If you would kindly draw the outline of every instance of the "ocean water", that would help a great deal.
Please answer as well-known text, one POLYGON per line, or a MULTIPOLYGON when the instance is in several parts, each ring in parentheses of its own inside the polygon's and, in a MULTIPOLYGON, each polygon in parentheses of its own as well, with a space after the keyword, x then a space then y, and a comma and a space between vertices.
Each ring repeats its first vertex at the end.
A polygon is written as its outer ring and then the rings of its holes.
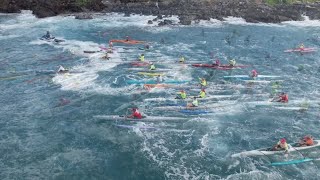
MULTIPOLYGON (((42 19, 37 19, 28 10, 20 14, 0 14, 0 179, 140 179, 210 179, 320 179, 318 160, 303 164, 278 167, 271 167, 269 162, 286 161, 284 155, 264 157, 231 158, 231 154, 271 146, 284 136, 291 143, 308 134, 312 134, 316 139, 320 139, 319 106, 319 52, 303 54, 282 52, 304 43, 306 47, 318 48, 320 44, 320 22, 308 20, 301 22, 286 22, 279 24, 249 24, 238 18, 228 18, 223 22, 215 20, 197 23, 189 26, 156 27, 145 22, 155 17, 135 15, 128 17, 118 14, 97 15, 93 20, 77 20, 70 16, 60 16, 42 19), (214 112, 204 116, 184 116, 177 112, 156 111, 151 108, 162 104, 141 101, 146 98, 173 96, 176 90, 157 90, 150 93, 142 93, 142 86, 126 85, 125 80, 143 78, 134 72, 125 70, 131 66, 127 63, 135 60, 143 52, 147 60, 173 63, 165 68, 175 68, 168 74, 173 78, 198 82, 199 77, 206 77, 210 86, 215 87, 222 86, 214 93, 226 95, 242 95, 231 99, 219 100, 220 105, 232 100, 236 103, 220 108, 210 109, 214 112), (300 103, 309 102, 310 108, 304 112, 285 109, 278 109, 273 106, 249 106, 259 100, 267 101, 268 97, 257 98, 253 94, 271 92, 270 85, 247 85, 240 81, 224 82, 223 75, 247 75, 252 69, 256 69, 260 74, 281 76, 281 90, 289 93, 289 99, 300 103), (122 115, 126 113, 126 108, 133 105, 141 107, 145 114, 156 116, 170 116, 187 117, 185 122, 131 122, 105 121, 94 118, 95 115, 122 115), (124 48, 119 44, 109 61, 102 60, 103 53, 86 54, 82 51, 98 51, 100 46, 106 46, 109 39, 119 39, 129 36, 134 39, 148 41, 152 47, 150 53, 138 49, 139 45, 124 48), (186 67, 174 64, 182 54, 189 61, 196 61, 200 63, 212 63, 212 57, 220 59, 224 65, 233 57, 240 64, 250 65, 249 68, 230 71, 218 71, 186 67), (38 39, 48 30, 57 38, 66 40, 60 43, 47 42, 38 39), (53 73, 61 65, 69 68, 76 73, 60 74, 53 73)), ((318 158, 320 154, 319 148, 302 152, 305 157, 318 158)), ((291 153, 288 159, 298 159, 303 157, 298 153, 291 153)), ((172 17, 173 22, 177 22, 177 17, 172 17)))

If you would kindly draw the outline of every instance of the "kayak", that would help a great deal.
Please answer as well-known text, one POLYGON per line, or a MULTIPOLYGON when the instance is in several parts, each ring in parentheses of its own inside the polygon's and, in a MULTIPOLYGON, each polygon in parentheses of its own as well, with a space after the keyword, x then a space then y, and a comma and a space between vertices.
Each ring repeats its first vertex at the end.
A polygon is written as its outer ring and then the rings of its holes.
POLYGON ((129 118, 125 116, 113 115, 97 115, 93 118, 108 120, 112 121, 114 120, 131 121, 149 121, 176 121, 187 120, 186 118, 178 117, 172 117, 154 116, 148 116, 144 117, 141 119, 129 118))
POLYGON ((158 75, 162 76, 165 74, 163 73, 156 73, 142 72, 138 72, 139 75, 150 76, 160 76, 158 75))
POLYGON ((247 65, 238 65, 234 66, 226 65, 218 65, 220 66, 213 64, 192 64, 193 67, 197 67, 212 68, 220 68, 218 67, 223 68, 245 68, 250 66, 247 65))
MULTIPOLYGON (((131 84, 157 84, 159 83, 155 80, 126 80, 126 83, 131 84)), ((160 83, 169 84, 182 84, 190 82, 191 81, 185 80, 171 80, 167 79, 169 80, 165 80, 160 83)))
POLYGON ((298 164, 312 161, 315 159, 307 158, 303 158, 305 159, 300 159, 287 161, 281 162, 275 162, 271 163, 271 166, 278 166, 287 165, 298 164))
MULTIPOLYGON (((284 150, 277 151, 273 151, 269 149, 271 148, 263 148, 259 149, 250 151, 241 152, 241 153, 234 154, 230 157, 236 157, 253 156, 260 156, 269 155, 280 154, 284 154, 284 150)), ((300 151, 316 147, 320 146, 320 140, 314 140, 314 145, 312 146, 307 146, 301 147, 297 146, 298 144, 299 143, 289 144, 288 145, 288 150, 289 152, 300 151)))
POLYGON ((235 102, 229 102, 231 103, 219 104, 214 104, 204 105, 196 107, 179 106, 166 106, 158 107, 154 107, 153 110, 164 110, 169 111, 186 110, 196 110, 207 109, 218 108, 233 105, 231 104, 235 104, 235 102))
POLYGON ((296 52, 303 52, 301 53, 305 52, 305 53, 309 52, 313 52, 317 51, 316 48, 297 48, 293 49, 290 49, 283 51, 287 53, 296 52))
MULTIPOLYGON (((173 101, 186 100, 190 100, 194 97, 192 96, 188 97, 187 99, 183 99, 169 98, 149 98, 142 100, 146 102, 151 102, 155 101, 159 102, 168 101, 173 101)), ((209 100, 223 98, 229 98, 235 96, 233 95, 215 95, 211 96, 208 96, 204 98, 198 98, 198 100, 209 100)))
POLYGON ((171 69, 160 69, 152 70, 148 69, 136 68, 126 68, 126 70, 132 71, 136 71, 151 72, 165 72, 173 70, 171 69))
POLYGON ((117 43, 132 44, 130 45, 139 44, 143 44, 147 42, 145 41, 131 40, 123 40, 117 39, 113 39, 111 40, 110 41, 110 42, 117 43))
POLYGON ((212 112, 204 110, 182 110, 178 111, 178 112, 189 115, 197 115, 204 114, 208 114, 212 113, 212 112))
POLYGON ((100 52, 102 51, 82 51, 85 53, 95 53, 100 52))
POLYGON ((173 87, 176 85, 168 84, 144 84, 143 87, 147 89, 154 88, 168 88, 173 87))
POLYGON ((258 75, 258 77, 253 78, 248 75, 236 75, 232 76, 223 76, 224 79, 232 79, 247 80, 258 80, 270 78, 272 79, 273 78, 280 78, 280 76, 268 75, 258 75))
POLYGON ((149 66, 150 64, 150 62, 134 62, 130 63, 132 66, 149 66))

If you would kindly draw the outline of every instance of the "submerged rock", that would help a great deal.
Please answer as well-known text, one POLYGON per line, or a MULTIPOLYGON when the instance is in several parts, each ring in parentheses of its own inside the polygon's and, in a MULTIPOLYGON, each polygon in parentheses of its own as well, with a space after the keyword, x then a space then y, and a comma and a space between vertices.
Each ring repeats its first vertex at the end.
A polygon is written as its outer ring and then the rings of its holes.
POLYGON ((75 14, 75 19, 93 19, 92 15, 90 14, 77 14, 76 16, 75 14))

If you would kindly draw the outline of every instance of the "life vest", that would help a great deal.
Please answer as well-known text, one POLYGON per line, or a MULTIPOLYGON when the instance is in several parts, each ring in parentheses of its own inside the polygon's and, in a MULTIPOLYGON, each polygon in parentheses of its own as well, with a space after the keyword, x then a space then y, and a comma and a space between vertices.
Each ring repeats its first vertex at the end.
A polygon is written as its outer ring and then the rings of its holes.
POLYGON ((236 65, 236 61, 234 59, 229 61, 229 65, 234 66, 236 65))
POLYGON ((199 105, 199 103, 197 99, 193 100, 192 104, 194 107, 198 107, 199 105))
POLYGON ((207 84, 206 80, 201 80, 200 84, 203 86, 207 86, 207 84))
POLYGON ((141 113, 137 110, 135 110, 133 114, 133 117, 138 119, 142 119, 142 117, 141 113))
POLYGON ((140 56, 139 60, 142 62, 144 62, 145 58, 144 56, 140 56))
POLYGON ((150 70, 156 70, 156 68, 154 64, 153 63, 150 67, 150 70))
POLYGON ((305 143, 307 146, 311 146, 315 144, 314 143, 313 139, 309 137, 305 137, 304 139, 305 143))
POLYGON ((181 92, 180 95, 182 99, 186 99, 187 95, 185 92, 181 92))
POLYGON ((199 95, 201 99, 202 98, 205 98, 206 97, 206 93, 203 91, 201 91, 199 95))

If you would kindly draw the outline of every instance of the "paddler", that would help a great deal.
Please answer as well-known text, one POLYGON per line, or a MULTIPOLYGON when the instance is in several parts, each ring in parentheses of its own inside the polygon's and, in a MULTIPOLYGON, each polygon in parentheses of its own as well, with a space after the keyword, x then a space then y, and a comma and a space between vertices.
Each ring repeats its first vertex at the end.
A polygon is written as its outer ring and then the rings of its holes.
POLYGON ((130 37, 128 36, 126 36, 126 41, 130 41, 130 37))
POLYGON ((201 89, 204 89, 207 85, 207 80, 206 82, 205 78, 198 78, 200 79, 200 83, 201 89))
POLYGON ((106 52, 105 56, 101 57, 104 59, 109 60, 111 58, 108 56, 108 52, 106 52))
POLYGON ((299 47, 299 49, 304 50, 305 47, 303 43, 301 43, 299 47))
POLYGON ((278 96, 279 97, 274 100, 271 100, 277 102, 288 103, 288 94, 287 94, 283 92, 278 96))
POLYGON ((206 96, 206 94, 205 89, 201 89, 200 93, 199 94, 199 98, 205 98, 206 96))
POLYGON ((156 68, 153 62, 152 63, 151 61, 149 70, 156 70, 156 68))
POLYGON ((257 77, 258 77, 258 72, 256 70, 252 70, 251 72, 251 76, 253 79, 257 77))
POLYGON ((177 95, 175 99, 186 99, 187 97, 187 95, 185 91, 183 90, 181 90, 181 91, 177 93, 177 95))
POLYGON ((229 66, 233 66, 232 67, 236 65, 236 61, 237 60, 233 59, 229 61, 229 66))
POLYGON ((163 79, 161 75, 158 75, 157 78, 157 84, 159 84, 163 82, 163 79))
POLYGON ((199 105, 199 103, 196 97, 194 97, 192 103, 187 106, 190 107, 198 107, 199 105))
POLYGON ((144 47, 145 50, 149 50, 150 49, 150 45, 148 44, 147 43, 144 47))
POLYGON ((185 61, 185 59, 182 55, 179 60, 179 63, 183 64, 185 61))
POLYGON ((299 143, 299 145, 303 147, 304 146, 313 146, 314 144, 314 139, 311 135, 307 135, 301 139, 299 143))
POLYGON ((113 46, 113 42, 111 41, 109 41, 109 48, 111 48, 112 50, 113 46))
POLYGON ((43 35, 42 38, 47 39, 53 39, 54 37, 53 38, 48 30, 46 33, 46 35, 43 35))
POLYGON ((287 152, 288 154, 288 145, 285 138, 284 138, 280 139, 280 141, 271 149, 274 151, 279 151, 284 150, 286 154, 287 152))
POLYGON ((214 63, 212 64, 215 66, 220 66, 220 64, 221 64, 219 59, 216 59, 214 63))
POLYGON ((143 62, 144 62, 145 59, 144 54, 141 54, 139 58, 140 61, 143 62))
POLYGON ((67 68, 66 70, 62 65, 59 65, 59 68, 57 72, 60 73, 64 73, 68 72, 67 68))
POLYGON ((137 107, 133 108, 132 109, 132 115, 128 116, 128 118, 141 119, 142 119, 142 115, 139 111, 137 107))

